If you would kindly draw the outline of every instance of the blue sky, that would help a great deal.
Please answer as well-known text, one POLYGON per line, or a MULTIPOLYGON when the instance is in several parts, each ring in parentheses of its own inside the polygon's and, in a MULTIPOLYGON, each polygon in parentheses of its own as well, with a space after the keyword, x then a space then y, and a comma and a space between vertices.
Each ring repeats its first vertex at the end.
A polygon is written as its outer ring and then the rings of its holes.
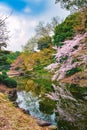
POLYGON ((61 9, 60 4, 56 4, 55 6, 55 0, 0 0, 0 16, 9 16, 6 22, 7 26, 7 28, 10 32, 10 38, 8 42, 8 47, 6 48, 12 51, 18 51, 22 50, 22 48, 21 46, 25 45, 29 39, 30 38, 35 35, 35 28, 38 24, 40 21, 44 21, 44 23, 50 22, 52 18, 57 16, 61 19, 63 19, 70 13, 65 10, 61 9), (11 13, 12 11, 12 15, 11 13))
POLYGON ((26 15, 38 15, 42 13, 43 12, 45 12, 43 11, 47 9, 47 4, 48 4, 47 0, 0 0, 1 5, 2 4, 5 4, 11 8, 12 8, 13 12, 18 13, 22 13, 26 15))

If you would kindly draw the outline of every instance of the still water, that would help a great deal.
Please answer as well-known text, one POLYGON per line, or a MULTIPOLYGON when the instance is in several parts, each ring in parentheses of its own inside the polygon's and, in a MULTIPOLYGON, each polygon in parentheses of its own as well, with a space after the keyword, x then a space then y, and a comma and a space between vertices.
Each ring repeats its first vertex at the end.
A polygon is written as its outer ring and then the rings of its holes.
POLYGON ((87 130, 87 87, 81 87, 77 85, 73 84, 68 84, 58 83, 57 85, 53 85, 54 90, 53 93, 55 97, 55 101, 50 100, 49 98, 46 98, 46 96, 43 96, 39 94, 38 96, 32 93, 31 91, 27 92, 22 90, 23 91, 18 92, 18 97, 17 101, 19 105, 19 107, 25 109, 25 110, 29 110, 29 114, 40 119, 51 122, 52 124, 57 125, 58 130, 87 130))
POLYGON ((55 114, 54 110, 55 106, 51 106, 54 105, 49 101, 52 101, 46 98, 46 100, 48 100, 50 104, 50 105, 45 104, 44 99, 41 99, 41 97, 38 97, 36 96, 31 92, 22 91, 17 93, 18 97, 16 102, 18 103, 20 108, 22 108, 26 110, 29 110, 29 114, 35 117, 38 117, 40 119, 51 122, 52 124, 56 124, 55 119, 55 114), (53 108, 48 108, 51 107, 53 108))

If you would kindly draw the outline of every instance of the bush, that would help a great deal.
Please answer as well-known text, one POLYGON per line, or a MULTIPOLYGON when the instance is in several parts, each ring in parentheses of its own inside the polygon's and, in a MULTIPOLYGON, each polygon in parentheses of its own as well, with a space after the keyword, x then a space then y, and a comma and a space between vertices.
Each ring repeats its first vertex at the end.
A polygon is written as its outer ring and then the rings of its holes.
POLYGON ((43 50, 45 48, 49 48, 51 44, 51 37, 49 36, 44 36, 46 37, 41 37, 38 41, 38 48, 39 50, 43 50))
POLYGON ((0 51, 0 71, 5 70, 9 70, 10 66, 10 65, 20 54, 20 52, 14 52, 4 51, 0 51))
POLYGON ((13 79, 8 77, 8 75, 7 74, 5 70, 4 72, 3 70, 2 75, 0 75, 0 84, 3 84, 7 86, 8 87, 12 88, 17 87, 17 82, 13 79))
POLYGON ((80 12, 76 12, 76 13, 69 15, 65 20, 65 21, 55 27, 53 39, 54 45, 59 46, 63 45, 60 43, 63 42, 68 39, 72 39, 72 38, 78 31, 78 29, 76 28, 81 28, 82 24, 82 20, 81 20, 82 18, 81 17, 81 13, 80 12), (80 19, 81 21, 80 23, 79 24, 80 19), (78 24, 78 27, 77 26, 78 24))
POLYGON ((2 71, 2 75, 1 75, 3 79, 3 80, 7 78, 8 78, 8 76, 6 72, 7 71, 2 71))
POLYGON ((4 83, 7 87, 12 88, 17 87, 17 83, 14 79, 10 78, 6 78, 4 81, 4 83))
POLYGON ((0 84, 4 83, 3 82, 3 77, 4 76, 0 75, 0 84))
POLYGON ((8 76, 7 75, 7 74, 5 70, 3 72, 2 70, 2 75, 8 76))

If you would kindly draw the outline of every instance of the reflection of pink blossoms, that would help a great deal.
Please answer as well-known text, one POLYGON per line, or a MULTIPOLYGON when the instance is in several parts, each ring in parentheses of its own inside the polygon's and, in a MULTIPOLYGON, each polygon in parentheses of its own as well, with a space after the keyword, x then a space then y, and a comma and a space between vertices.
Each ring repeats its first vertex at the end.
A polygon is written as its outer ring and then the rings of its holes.
POLYGON ((57 50, 57 52, 55 56, 56 60, 56 63, 54 63, 46 67, 46 69, 50 70, 51 71, 55 71, 55 73, 52 79, 53 80, 58 80, 64 78, 65 75, 67 71, 78 66, 79 64, 78 62, 72 63, 73 58, 71 57, 80 50, 82 49, 83 45, 84 44, 80 44, 80 41, 86 37, 87 37, 87 33, 83 34, 85 35, 77 35, 76 38, 75 36, 73 40, 68 40, 63 43, 64 45, 61 47, 59 47, 55 50, 57 50), (61 63, 61 59, 65 57, 67 56, 67 59, 62 62, 64 63, 61 63), (56 72, 55 70, 59 65, 60 67, 56 72))

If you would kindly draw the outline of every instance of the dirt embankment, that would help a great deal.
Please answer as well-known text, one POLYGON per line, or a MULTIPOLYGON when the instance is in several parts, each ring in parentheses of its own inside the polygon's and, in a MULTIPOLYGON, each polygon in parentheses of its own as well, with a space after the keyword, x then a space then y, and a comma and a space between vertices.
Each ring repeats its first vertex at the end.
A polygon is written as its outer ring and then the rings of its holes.
MULTIPOLYGON (((12 101, 11 103, 8 99, 8 96, 10 95, 6 95, 10 92, 13 92, 17 89, 8 88, 4 85, 0 85, 0 130, 56 130, 56 127, 54 126, 45 126, 43 124, 43 127, 41 127, 44 122, 43 120, 43 122, 39 121, 39 123, 39 125, 38 125, 38 119, 36 119, 28 114, 23 111, 25 110, 20 109, 17 107, 15 107, 15 103, 14 105, 12 101), (39 127, 40 124, 41 126, 40 125, 39 127)), ((46 121, 45 124, 47 124, 46 121)))
POLYGON ((49 130, 49 128, 45 127, 43 128, 38 126, 36 122, 36 120, 29 116, 25 114, 19 109, 14 107, 12 103, 8 101, 7 96, 3 95, 5 94, 0 93, 0 130, 49 130))

